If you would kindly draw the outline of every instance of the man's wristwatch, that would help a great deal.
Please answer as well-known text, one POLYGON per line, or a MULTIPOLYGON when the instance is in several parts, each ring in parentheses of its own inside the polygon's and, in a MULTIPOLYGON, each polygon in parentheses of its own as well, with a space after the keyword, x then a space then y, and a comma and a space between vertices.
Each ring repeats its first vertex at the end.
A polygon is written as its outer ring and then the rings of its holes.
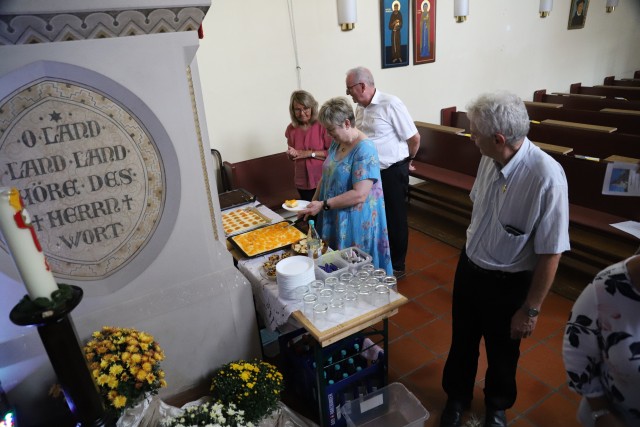
POLYGON ((535 308, 529 307, 531 308, 526 309, 527 316, 531 318, 537 317, 539 314, 539 310, 535 308))
POLYGON ((324 200, 323 203, 323 210, 327 211, 331 209, 331 208, 327 202, 327 200, 324 200))
POLYGON ((607 409, 599 409, 601 410, 592 411, 591 416, 592 420, 595 422, 601 417, 609 414, 611 412, 607 409))
POLYGON ((316 155, 315 151, 312 151, 311 153, 311 157, 314 158, 316 157, 316 155))

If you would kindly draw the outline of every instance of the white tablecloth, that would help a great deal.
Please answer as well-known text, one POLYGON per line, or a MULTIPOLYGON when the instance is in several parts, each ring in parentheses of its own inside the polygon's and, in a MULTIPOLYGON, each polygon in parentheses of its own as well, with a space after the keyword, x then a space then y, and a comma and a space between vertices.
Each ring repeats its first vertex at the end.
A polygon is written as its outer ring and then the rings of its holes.
MULTIPOLYGON (((290 319, 290 315, 297 310, 302 310, 302 302, 279 299, 279 290, 275 279, 269 279, 262 267, 270 255, 283 253, 284 249, 276 252, 253 258, 237 260, 237 268, 251 283, 256 309, 268 329, 272 331, 286 329, 294 327, 302 327, 294 319, 290 319)), ((360 302, 358 307, 347 309, 344 315, 331 315, 327 318, 317 322, 312 322, 319 331, 324 331, 377 308, 378 307, 360 302)), ((265 206, 258 206, 259 211, 276 222, 285 219, 265 206)), ((394 301, 402 297, 393 290, 390 294, 390 301, 394 301)))

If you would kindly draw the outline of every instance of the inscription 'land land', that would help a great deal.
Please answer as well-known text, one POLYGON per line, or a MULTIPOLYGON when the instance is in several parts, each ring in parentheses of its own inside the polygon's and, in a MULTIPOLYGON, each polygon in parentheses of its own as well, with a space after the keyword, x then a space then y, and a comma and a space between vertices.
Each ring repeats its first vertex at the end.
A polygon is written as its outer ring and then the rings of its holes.
POLYGON ((31 217, 48 260, 56 275, 81 280, 92 280, 106 277, 121 268, 144 247, 156 228, 163 210, 165 193, 164 171, 157 148, 145 130, 131 114, 104 95, 85 87, 57 81, 43 81, 23 90, 0 104, 0 186, 17 187, 31 217))

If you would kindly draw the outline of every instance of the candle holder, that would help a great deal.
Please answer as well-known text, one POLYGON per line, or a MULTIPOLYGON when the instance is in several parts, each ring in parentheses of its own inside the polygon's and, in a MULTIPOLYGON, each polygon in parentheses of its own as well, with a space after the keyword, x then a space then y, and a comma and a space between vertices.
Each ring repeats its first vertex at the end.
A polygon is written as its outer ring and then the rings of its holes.
POLYGON ((15 324, 21 326, 37 326, 40 337, 62 388, 68 405, 80 427, 110 427, 115 426, 115 421, 111 419, 105 409, 104 404, 89 370, 72 321, 69 315, 74 308, 79 304, 83 296, 83 290, 77 286, 60 284, 61 292, 56 291, 48 303, 44 303, 38 299, 32 301, 26 296, 10 312, 10 320, 15 324))

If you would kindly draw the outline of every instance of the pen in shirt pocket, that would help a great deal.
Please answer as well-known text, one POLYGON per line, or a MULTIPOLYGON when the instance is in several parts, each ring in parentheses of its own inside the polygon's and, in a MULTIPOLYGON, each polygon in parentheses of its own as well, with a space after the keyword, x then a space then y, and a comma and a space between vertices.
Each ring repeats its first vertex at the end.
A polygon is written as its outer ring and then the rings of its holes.
POLYGON ((508 233, 515 236, 519 236, 524 234, 524 232, 510 225, 505 225, 504 228, 508 233))

